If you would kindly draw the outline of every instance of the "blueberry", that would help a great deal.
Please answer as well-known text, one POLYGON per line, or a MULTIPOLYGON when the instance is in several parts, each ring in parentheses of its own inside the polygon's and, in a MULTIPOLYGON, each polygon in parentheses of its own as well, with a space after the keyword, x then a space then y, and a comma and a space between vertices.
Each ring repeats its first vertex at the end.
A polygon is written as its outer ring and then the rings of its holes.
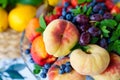
POLYGON ((31 57, 29 61, 32 63, 34 63, 34 61, 32 57, 31 57))
POLYGON ((66 16, 67 12, 66 11, 62 11, 62 16, 66 16))
POLYGON ((68 73, 72 71, 72 70, 71 66, 66 66, 64 70, 65 70, 66 73, 68 73))
POLYGON ((59 74, 64 74, 65 73, 64 69, 59 69, 59 74))
POLYGON ((94 80, 92 77, 87 75, 86 78, 86 80, 94 80))
POLYGON ((88 7, 94 7, 96 3, 97 2, 93 2, 89 4, 88 7))
POLYGON ((60 67, 60 69, 65 69, 66 65, 64 64, 63 63, 60 67))
POLYGON ((64 6, 66 9, 69 5, 69 3, 67 2, 66 3, 65 1, 64 6))
POLYGON ((66 8, 62 8, 62 11, 66 11, 68 9, 66 8))
POLYGON ((47 73, 48 71, 48 69, 43 68, 42 71, 42 73, 47 73))
POLYGON ((101 21, 103 18, 101 14, 93 14, 90 18, 91 20, 96 21, 101 21))
POLYGON ((102 10, 101 9, 98 13, 102 15, 104 14, 104 11, 102 10))
POLYGON ((51 66, 52 65, 48 63, 47 62, 44 66, 45 69, 49 69, 51 66))
POLYGON ((26 54, 30 54, 30 49, 26 49, 25 52, 26 54))
POLYGON ((66 66, 71 66, 70 62, 66 62, 66 66))
POLYGON ((66 19, 70 21, 71 19, 72 21, 72 15, 70 14, 66 14, 66 19))
POLYGON ((102 6, 98 4, 93 7, 93 12, 98 13, 100 9, 101 11, 102 7, 102 6))
POLYGON ((47 77, 46 73, 42 73, 39 75, 43 78, 46 78, 47 77))

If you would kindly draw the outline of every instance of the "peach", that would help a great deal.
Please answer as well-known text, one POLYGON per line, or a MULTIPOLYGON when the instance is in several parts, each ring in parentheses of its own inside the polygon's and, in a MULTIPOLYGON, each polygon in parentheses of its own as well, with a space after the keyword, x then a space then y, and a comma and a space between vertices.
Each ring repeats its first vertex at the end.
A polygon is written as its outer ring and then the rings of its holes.
POLYGON ((38 18, 34 18, 32 19, 31 20, 27 26, 25 32, 26 30, 25 34, 28 40, 31 42, 38 36, 41 34, 38 32, 36 32, 36 30, 40 25, 39 26, 39 22, 38 18))
POLYGON ((35 62, 36 63, 41 66, 42 66, 47 63, 51 63, 55 61, 56 59, 56 58, 50 55, 46 52, 45 47, 43 41, 43 37, 41 36, 43 35, 39 36, 33 40, 31 48, 31 53, 32 57, 35 62))
POLYGON ((95 80, 104 80, 102 79, 107 80, 120 80, 120 56, 117 55, 113 53, 111 54, 110 55, 110 63, 106 70, 102 73, 101 74, 92 76, 95 80))
POLYGON ((109 53, 103 48, 99 46, 94 44, 91 44, 87 46, 89 46, 89 47, 86 52, 85 52, 80 49, 76 49, 71 53, 70 57, 70 61, 73 68, 79 73, 83 75, 96 75, 101 73, 108 67, 110 60, 109 53))
POLYGON ((59 74, 59 68, 56 67, 56 65, 61 66, 63 64, 64 64, 69 61, 69 58, 65 57, 67 58, 64 58, 55 62, 51 67, 48 72, 48 79, 51 80, 85 80, 85 76, 81 75, 74 70, 73 70, 69 73, 59 74))
POLYGON ((77 42, 79 38, 79 33, 75 25, 74 25, 70 22, 65 20, 59 19, 55 19, 57 20, 53 20, 50 24, 49 23, 45 30, 43 34, 43 39, 45 44, 46 50, 48 53, 56 57, 59 57, 67 55, 70 53, 71 48, 73 48, 77 42))

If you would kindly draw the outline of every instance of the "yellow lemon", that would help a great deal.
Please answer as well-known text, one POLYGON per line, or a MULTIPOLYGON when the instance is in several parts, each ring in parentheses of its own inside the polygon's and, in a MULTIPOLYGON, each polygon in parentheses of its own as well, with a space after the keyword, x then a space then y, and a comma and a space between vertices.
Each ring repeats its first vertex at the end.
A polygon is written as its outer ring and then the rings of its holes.
POLYGON ((61 0, 48 0, 48 4, 51 6, 55 6, 59 4, 61 0))
POLYGON ((10 12, 8 18, 10 27, 15 30, 19 32, 22 32, 26 27, 31 19, 35 16, 36 12, 36 8, 30 5, 21 5, 19 6, 18 6, 12 10, 10 12))
POLYGON ((8 14, 4 9, 0 7, 0 32, 2 32, 8 28, 8 14))
POLYGON ((116 5, 120 8, 120 3, 119 1, 116 5))

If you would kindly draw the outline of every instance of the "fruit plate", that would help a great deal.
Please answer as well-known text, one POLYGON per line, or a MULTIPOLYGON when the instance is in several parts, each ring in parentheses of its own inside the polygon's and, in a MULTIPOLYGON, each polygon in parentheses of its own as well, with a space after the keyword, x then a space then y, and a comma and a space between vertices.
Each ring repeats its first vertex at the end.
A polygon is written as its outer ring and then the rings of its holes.
POLYGON ((28 69, 33 75, 33 77, 34 77, 38 80, 47 80, 47 78, 45 79, 40 78, 40 73, 38 74, 34 74, 33 70, 34 72, 34 67, 35 63, 31 60, 31 55, 30 54, 26 54, 25 51, 27 49, 30 47, 30 43, 28 41, 25 36, 25 30, 22 34, 20 41, 20 45, 21 57, 23 58, 24 62, 26 65, 26 66, 28 69))

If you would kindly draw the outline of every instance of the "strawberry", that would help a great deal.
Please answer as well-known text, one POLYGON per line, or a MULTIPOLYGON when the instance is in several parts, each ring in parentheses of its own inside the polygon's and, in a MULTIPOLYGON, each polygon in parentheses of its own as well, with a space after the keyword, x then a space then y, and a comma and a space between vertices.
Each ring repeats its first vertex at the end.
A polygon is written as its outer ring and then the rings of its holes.
POLYGON ((62 6, 56 6, 54 9, 55 14, 59 16, 63 15, 62 14, 62 6))
POLYGON ((108 9, 111 10, 114 6, 113 2, 110 0, 106 0, 106 2, 105 3, 108 9))

